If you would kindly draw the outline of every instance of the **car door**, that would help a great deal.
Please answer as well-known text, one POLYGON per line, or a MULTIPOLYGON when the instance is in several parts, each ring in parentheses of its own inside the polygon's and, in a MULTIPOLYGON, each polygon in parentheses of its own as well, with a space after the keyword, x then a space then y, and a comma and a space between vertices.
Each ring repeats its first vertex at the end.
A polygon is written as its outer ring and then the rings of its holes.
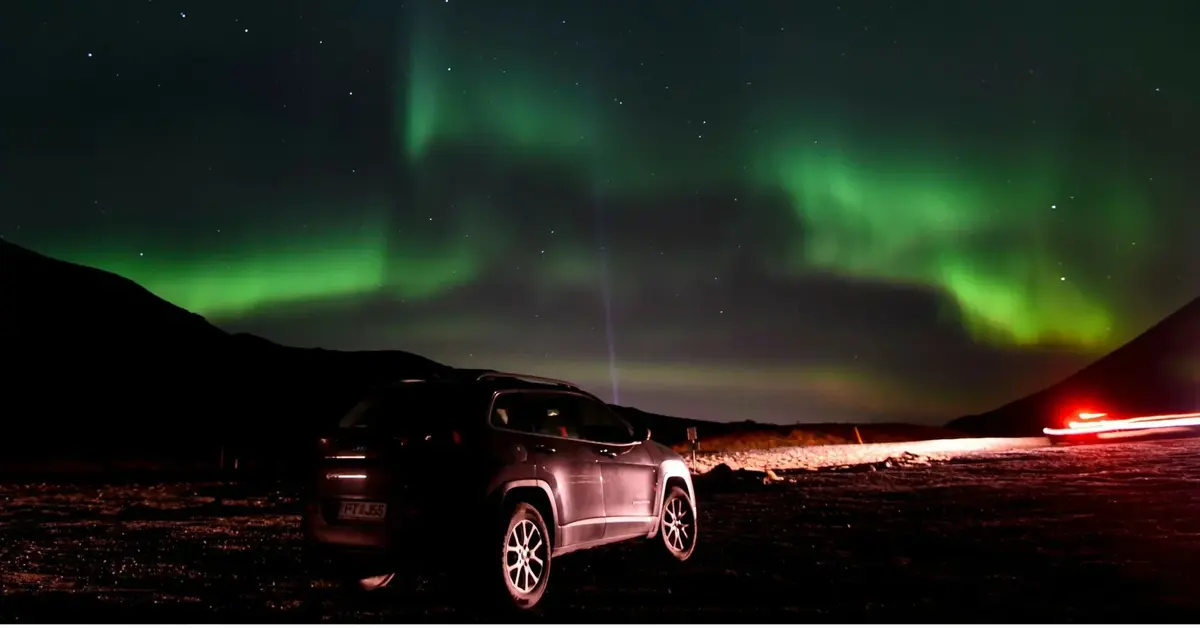
POLYGON ((657 466, 644 443, 634 442, 634 432, 631 426, 600 401, 578 395, 579 429, 580 437, 589 441, 599 457, 606 522, 605 537, 609 539, 622 538, 647 533, 654 522, 657 479, 657 466))
POLYGON ((536 477, 550 486, 558 513, 558 546, 563 547, 601 540, 604 535, 605 520, 603 488, 598 453, 590 446, 569 437, 573 420, 569 417, 573 410, 570 397, 545 391, 502 392, 493 403, 492 421, 495 428, 520 434, 518 438, 536 477))

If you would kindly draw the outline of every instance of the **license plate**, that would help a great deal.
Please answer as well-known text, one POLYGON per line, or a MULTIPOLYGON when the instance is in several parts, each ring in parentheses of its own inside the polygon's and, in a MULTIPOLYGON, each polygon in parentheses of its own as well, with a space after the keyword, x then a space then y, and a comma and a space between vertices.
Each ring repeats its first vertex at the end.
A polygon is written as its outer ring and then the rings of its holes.
POLYGON ((386 515, 387 504, 376 502, 362 502, 355 501, 351 502, 342 502, 339 511, 338 519, 375 521, 384 519, 386 515))

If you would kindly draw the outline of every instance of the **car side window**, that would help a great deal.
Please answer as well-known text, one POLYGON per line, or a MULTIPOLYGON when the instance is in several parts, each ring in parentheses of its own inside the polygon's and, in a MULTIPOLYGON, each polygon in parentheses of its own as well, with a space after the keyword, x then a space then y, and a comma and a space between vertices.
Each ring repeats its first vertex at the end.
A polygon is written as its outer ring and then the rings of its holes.
POLYGON ((585 397, 575 396, 576 404, 576 414, 578 423, 576 430, 581 439, 597 442, 616 444, 627 444, 633 441, 633 433, 631 427, 602 403, 585 397))
POLYGON ((558 395, 549 394, 537 395, 537 412, 540 422, 537 433, 545 435, 567 438, 577 438, 574 428, 574 422, 572 418, 573 410, 568 400, 558 395))
POLYGON ((568 417, 573 414, 570 400, 558 395, 539 393, 503 393, 497 397, 490 420, 493 426, 528 433, 570 438, 577 438, 573 428, 574 422, 568 417))
POLYGON ((501 393, 494 401, 490 418, 490 422, 493 427, 525 432, 533 431, 533 426, 531 422, 531 418, 525 408, 526 404, 519 394, 511 393, 501 393))

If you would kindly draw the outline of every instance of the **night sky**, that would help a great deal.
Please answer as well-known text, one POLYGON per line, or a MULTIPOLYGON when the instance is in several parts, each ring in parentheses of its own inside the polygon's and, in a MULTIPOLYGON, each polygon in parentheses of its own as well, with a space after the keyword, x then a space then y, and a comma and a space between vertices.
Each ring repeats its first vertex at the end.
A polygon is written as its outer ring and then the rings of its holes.
POLYGON ((708 419, 788 422, 901 420, 934 423, 1003 403, 1073 372, 1200 294, 1200 135, 1196 2, 844 0, 583 0, 73 1, 29 0, 7 4, 0 28, 0 236, 37 251, 118 272, 231 331, 250 331, 287 344, 347 349, 405 349, 457 366, 502 368, 572 378, 611 401, 652 411, 708 419))

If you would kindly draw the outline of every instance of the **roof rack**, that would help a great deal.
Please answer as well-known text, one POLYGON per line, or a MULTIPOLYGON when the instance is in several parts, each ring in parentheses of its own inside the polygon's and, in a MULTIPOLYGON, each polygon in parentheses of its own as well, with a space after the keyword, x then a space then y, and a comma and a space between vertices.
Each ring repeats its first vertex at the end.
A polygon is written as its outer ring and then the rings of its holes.
POLYGON ((498 379, 503 378, 524 380, 530 382, 562 387, 572 390, 581 390, 576 384, 563 380, 539 376, 497 371, 483 371, 476 377, 476 381, 482 381, 488 379, 498 379))

